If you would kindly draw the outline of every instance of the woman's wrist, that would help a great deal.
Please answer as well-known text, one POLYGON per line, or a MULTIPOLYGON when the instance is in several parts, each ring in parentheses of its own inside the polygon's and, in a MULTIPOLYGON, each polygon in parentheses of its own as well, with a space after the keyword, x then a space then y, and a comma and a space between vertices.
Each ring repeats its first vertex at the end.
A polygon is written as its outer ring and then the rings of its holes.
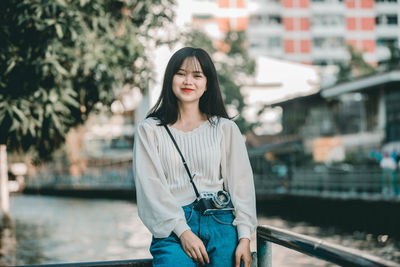
POLYGON ((187 224, 185 220, 186 219, 181 219, 183 220, 179 220, 176 225, 174 229, 173 228, 173 232, 179 237, 183 234, 182 233, 188 230, 190 230, 190 228, 187 224))
POLYGON ((248 238, 240 238, 239 241, 239 243, 246 243, 250 244, 250 239, 248 238))

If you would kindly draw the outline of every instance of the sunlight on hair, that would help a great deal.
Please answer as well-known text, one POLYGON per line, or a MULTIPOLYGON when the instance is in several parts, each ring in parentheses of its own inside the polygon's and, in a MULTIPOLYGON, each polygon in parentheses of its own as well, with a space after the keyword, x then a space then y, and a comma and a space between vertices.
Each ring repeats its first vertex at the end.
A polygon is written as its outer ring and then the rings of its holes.
POLYGON ((194 72, 199 72, 203 73, 203 71, 199 62, 197 58, 193 56, 194 57, 190 56, 192 57, 187 57, 183 62, 181 67, 182 69, 187 70, 189 69, 193 71, 194 72))

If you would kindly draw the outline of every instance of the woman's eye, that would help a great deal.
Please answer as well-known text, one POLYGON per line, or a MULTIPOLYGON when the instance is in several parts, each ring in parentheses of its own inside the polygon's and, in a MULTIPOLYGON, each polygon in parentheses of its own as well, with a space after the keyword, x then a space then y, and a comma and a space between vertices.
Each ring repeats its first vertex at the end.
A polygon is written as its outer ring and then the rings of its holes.
POLYGON ((203 77, 200 75, 195 75, 194 77, 199 78, 203 77))
POLYGON ((183 73, 179 72, 175 74, 178 75, 183 76, 185 74, 183 73))

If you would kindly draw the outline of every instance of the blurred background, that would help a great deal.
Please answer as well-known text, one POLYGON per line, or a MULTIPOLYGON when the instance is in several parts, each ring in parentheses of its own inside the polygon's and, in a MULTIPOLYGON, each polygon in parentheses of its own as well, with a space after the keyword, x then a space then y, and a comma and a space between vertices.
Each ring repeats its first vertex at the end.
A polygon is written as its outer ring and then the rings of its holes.
MULTIPOLYGON (((213 57, 229 115, 234 117, 246 141, 255 179, 259 223, 276 226, 361 250, 388 260, 400 262, 400 232, 398 214, 400 206, 400 28, 399 24, 400 4, 397 0, 77 0, 28 1, 2 0, 0 4, 0 174, 1 182, 0 265, 33 264, 151 258, 148 249, 152 236, 138 219, 132 170, 132 149, 136 126, 155 103, 160 92, 164 69, 171 55, 181 47, 192 46, 204 48, 213 57)), ((278 266, 332 266, 274 245, 272 262, 278 266)))

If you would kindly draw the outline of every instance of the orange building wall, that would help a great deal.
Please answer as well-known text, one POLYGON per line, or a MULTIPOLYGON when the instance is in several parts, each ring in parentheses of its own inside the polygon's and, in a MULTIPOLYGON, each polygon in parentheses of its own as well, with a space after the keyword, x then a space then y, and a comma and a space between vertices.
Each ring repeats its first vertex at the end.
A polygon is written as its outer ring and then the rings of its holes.
POLYGON ((294 5, 294 1, 292 0, 282 0, 282 3, 285 8, 292 8, 294 5))
POLYGON ((299 7, 302 8, 308 8, 309 6, 309 0, 299 0, 300 2, 299 3, 299 7))
POLYGON ((287 18, 283 18, 283 23, 286 31, 293 31, 294 29, 294 19, 289 17, 285 17, 287 18))
POLYGON ((375 40, 363 40, 362 43, 362 49, 367 52, 373 53, 375 50, 376 43, 375 40))
POLYGON ((366 9, 370 8, 373 8, 374 6, 374 0, 361 0, 361 8, 368 8, 366 9))
POLYGON ((375 18, 373 17, 363 17, 365 18, 361 18, 361 30, 366 31, 370 31, 374 30, 375 24, 375 18))
POLYGON ((245 8, 245 4, 244 0, 236 0, 237 9, 238 8, 245 8))
POLYGON ((356 5, 355 0, 345 0, 346 6, 348 8, 355 8, 356 5))
POLYGON ((346 24, 347 30, 352 31, 356 30, 356 18, 352 17, 348 17, 347 19, 346 17, 346 24))
POLYGON ((304 54, 306 54, 310 53, 311 48, 311 44, 310 40, 301 40, 300 43, 300 52, 304 54))
POLYGON ((242 18, 237 18, 237 26, 235 30, 238 31, 245 31, 248 25, 248 21, 250 20, 246 17, 242 18))
POLYGON ((218 26, 220 31, 224 32, 228 32, 230 28, 230 23, 229 18, 217 18, 217 20, 218 26))
POLYGON ((218 4, 220 8, 229 8, 230 2, 230 0, 218 0, 218 4))
POLYGON ((300 30, 303 31, 309 31, 310 29, 310 22, 309 18, 300 18, 300 30))
POLYGON ((294 53, 294 40, 284 40, 285 53, 292 54, 290 53, 294 53))

